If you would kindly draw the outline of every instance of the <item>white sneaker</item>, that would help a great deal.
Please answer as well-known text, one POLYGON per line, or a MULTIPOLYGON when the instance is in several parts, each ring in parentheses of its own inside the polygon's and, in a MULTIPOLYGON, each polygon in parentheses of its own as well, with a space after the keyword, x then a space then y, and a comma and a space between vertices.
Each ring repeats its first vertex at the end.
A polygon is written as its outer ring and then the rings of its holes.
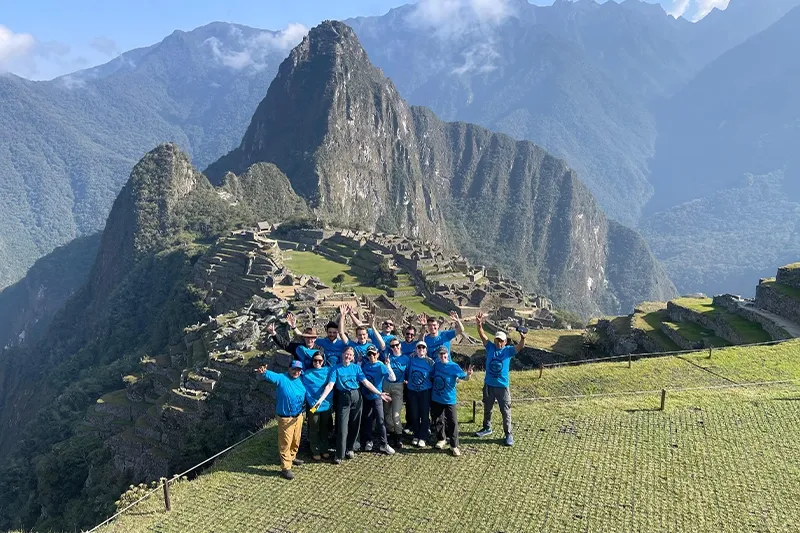
POLYGON ((419 442, 419 440, 418 438, 414 438, 412 441, 412 445, 417 446, 418 446, 419 442))
POLYGON ((369 452, 373 450, 373 443, 372 441, 368 441, 365 445, 364 450, 367 452, 369 452))
POLYGON ((417 443, 417 446, 420 448, 424 448, 426 447, 426 443, 423 439, 419 439, 417 443))
POLYGON ((444 449, 444 448, 446 444, 446 440, 440 440, 435 444, 435 448, 440 450, 444 449))
POLYGON ((451 449, 453 455, 457 457, 461 455, 461 452, 458 447, 455 447, 451 449))
POLYGON ((387 444, 386 444, 378 448, 380 449, 378 450, 387 455, 391 455, 395 453, 395 451, 392 447, 387 444))

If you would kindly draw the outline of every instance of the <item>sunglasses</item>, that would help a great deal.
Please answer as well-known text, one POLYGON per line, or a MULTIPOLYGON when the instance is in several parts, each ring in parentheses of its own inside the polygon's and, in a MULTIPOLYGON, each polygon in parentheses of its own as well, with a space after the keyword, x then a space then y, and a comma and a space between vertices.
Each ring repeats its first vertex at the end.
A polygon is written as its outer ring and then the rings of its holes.
POLYGON ((319 358, 314 358, 313 357, 312 362, 321 362, 319 363, 323 362, 323 359, 319 358))
POLYGON ((394 344, 390 344, 389 346, 393 348, 396 347, 400 347, 400 344, 396 343, 394 344))
POLYGON ((423 346, 419 346, 415 348, 418 350, 427 350, 427 347, 423 346))
POLYGON ((412 336, 416 333, 410 332, 406 332, 405 335, 406 337, 411 336, 412 336))

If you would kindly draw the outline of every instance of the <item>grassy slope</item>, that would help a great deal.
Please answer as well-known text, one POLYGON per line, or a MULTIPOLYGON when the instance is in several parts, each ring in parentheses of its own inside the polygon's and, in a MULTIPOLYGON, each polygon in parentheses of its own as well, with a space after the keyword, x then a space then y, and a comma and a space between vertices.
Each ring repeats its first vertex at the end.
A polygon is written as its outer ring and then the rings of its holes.
MULTIPOLYGON (((463 456, 457 459, 436 450, 404 450, 392 458, 363 453, 339 467, 313 464, 297 468, 297 479, 288 484, 277 476, 275 425, 220 461, 210 472, 191 482, 179 482, 172 487, 173 512, 165 514, 159 493, 105 531, 124 532, 241 531, 467 531, 792 531, 800 517, 800 493, 796 476, 800 470, 800 403, 796 402, 800 389, 794 383, 760 388, 724 389, 669 393, 666 412, 657 412, 658 394, 596 398, 567 402, 516 402, 513 412, 517 445, 510 449, 498 445, 497 439, 479 440, 469 434, 477 428, 468 409, 460 411, 463 456)), ((774 347, 732 348, 716 351, 711 361, 703 354, 636 361, 630 370, 626 364, 608 363, 547 370, 540 381, 535 372, 513 374, 512 393, 515 398, 535 392, 551 395, 588 391, 587 383, 594 382, 593 392, 622 391, 722 384, 727 379, 742 382, 800 378, 800 341, 774 347)), ((459 386, 461 400, 478 397, 481 377, 459 386)))
POLYGON ((666 304, 658 302, 646 302, 638 306, 635 310, 632 320, 632 327, 643 331, 650 337, 658 343, 664 351, 676 351, 680 349, 668 336, 661 331, 661 324, 669 318, 666 312, 666 304))

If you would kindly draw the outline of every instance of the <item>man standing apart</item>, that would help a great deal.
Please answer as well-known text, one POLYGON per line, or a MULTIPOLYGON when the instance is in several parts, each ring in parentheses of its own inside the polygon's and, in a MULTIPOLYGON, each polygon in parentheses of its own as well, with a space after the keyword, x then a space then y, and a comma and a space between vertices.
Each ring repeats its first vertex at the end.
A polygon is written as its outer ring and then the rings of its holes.
POLYGON ((265 380, 276 385, 277 395, 276 415, 278 419, 278 447, 281 464, 281 476, 288 480, 293 479, 292 465, 300 465, 304 462, 296 458, 300 444, 303 421, 303 412, 306 395, 306 389, 300 377, 303 366, 299 360, 293 360, 287 373, 280 374, 267 370, 266 364, 255 370, 263 376, 265 380))
POLYGON ((508 345, 508 338, 504 331, 498 331, 495 336, 494 343, 490 342, 483 329, 484 313, 477 313, 476 322, 479 335, 486 348, 486 371, 483 392, 484 415, 483 428, 475 434, 479 437, 485 437, 492 433, 491 421, 493 405, 497 401, 502 416, 504 433, 504 444, 511 447, 513 443, 511 420, 511 399, 509 387, 509 374, 510 360, 525 347, 525 333, 520 331, 520 341, 514 346, 508 345))

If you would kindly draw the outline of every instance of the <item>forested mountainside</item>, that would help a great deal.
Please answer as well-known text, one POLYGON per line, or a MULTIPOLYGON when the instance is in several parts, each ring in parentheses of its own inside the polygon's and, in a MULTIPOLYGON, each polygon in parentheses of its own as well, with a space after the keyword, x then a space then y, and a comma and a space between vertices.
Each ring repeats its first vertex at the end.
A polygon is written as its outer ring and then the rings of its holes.
POLYGON ((314 29, 283 63, 266 96, 258 108, 240 146, 210 166, 206 172, 213 182, 229 171, 240 173, 256 162, 273 162, 289 179, 294 189, 309 202, 316 216, 332 225, 347 225, 438 240, 478 260, 501 266, 533 290, 547 295, 558 304, 585 316, 630 308, 643 299, 668 297, 675 290, 638 233, 618 225, 612 226, 575 172, 538 146, 465 123, 443 123, 428 109, 409 107, 392 84, 370 62, 352 29, 342 23, 327 22, 314 29), (639 278, 626 275, 620 264, 637 262, 639 278), (633 246, 616 247, 610 242, 627 238, 633 246), (622 275, 612 284, 607 277, 612 270, 622 275))
POLYGON ((775 262, 800 250, 797 215, 800 210, 800 157, 797 149, 800 109, 793 87, 800 76, 800 60, 794 52, 800 45, 800 10, 799 6, 787 14, 777 23, 716 59, 683 89, 666 103, 659 117, 659 138, 652 166, 652 181, 656 189, 642 226, 657 255, 665 259, 669 269, 681 288, 695 286, 710 287, 720 280, 720 272, 747 280, 746 284, 727 284, 730 289, 753 295, 752 280, 770 272, 775 262))
MULTIPOLYGON (((383 16, 349 20, 374 63, 385 71, 411 104, 430 106, 442 119, 469 121, 537 143, 575 169, 610 217, 632 226, 651 193, 646 164, 654 149, 655 130, 651 107, 686 84, 706 62, 765 27, 785 13, 798 0, 777 0, 766 5, 752 0, 733 0, 727 10, 715 12, 696 24, 667 16, 659 6, 628 0, 622 3, 560 2, 541 8, 522 1, 510 2, 508 15, 485 24, 458 13, 451 21, 419 16, 411 5, 396 9, 383 16), (459 37, 452 24, 473 29, 459 37)), ((0 74, 0 171, 4 174, 3 195, 12 200, 0 206, 0 288, 17 281, 37 258, 78 235, 88 235, 100 229, 116 195, 139 156, 163 141, 177 142, 201 168, 236 146, 286 52, 300 37, 294 30, 280 33, 224 23, 214 23, 189 32, 177 31, 156 45, 127 52, 109 63, 47 82, 34 82, 0 74)))

